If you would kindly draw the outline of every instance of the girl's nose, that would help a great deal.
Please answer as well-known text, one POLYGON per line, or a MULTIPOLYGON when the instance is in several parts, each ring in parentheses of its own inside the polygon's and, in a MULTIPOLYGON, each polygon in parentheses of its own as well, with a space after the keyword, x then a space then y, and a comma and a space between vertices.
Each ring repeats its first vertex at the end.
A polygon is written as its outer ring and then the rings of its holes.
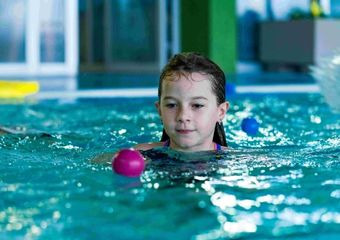
POLYGON ((180 108, 179 109, 177 114, 177 118, 176 120, 180 122, 186 122, 190 121, 191 117, 190 110, 183 107, 182 107, 180 108))

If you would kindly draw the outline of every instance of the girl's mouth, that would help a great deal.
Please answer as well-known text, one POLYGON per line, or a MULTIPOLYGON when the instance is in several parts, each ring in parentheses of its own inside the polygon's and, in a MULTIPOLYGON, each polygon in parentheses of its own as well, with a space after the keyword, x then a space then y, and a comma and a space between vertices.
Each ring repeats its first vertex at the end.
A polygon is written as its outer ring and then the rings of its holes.
POLYGON ((188 134, 194 132, 194 130, 181 129, 177 129, 176 131, 181 134, 188 134))

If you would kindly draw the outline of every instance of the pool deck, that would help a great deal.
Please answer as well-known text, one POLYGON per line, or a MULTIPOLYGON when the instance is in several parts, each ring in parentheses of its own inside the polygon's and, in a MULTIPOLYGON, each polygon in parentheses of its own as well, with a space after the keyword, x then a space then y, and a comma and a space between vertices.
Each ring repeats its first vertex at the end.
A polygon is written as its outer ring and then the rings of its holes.
MULTIPOLYGON (((38 81, 40 85, 40 93, 27 97, 35 99, 54 99, 77 98, 99 98, 144 97, 157 97, 158 78, 158 74, 110 74, 82 73, 75 77, 42 77, 34 79, 20 79, 23 80, 34 80, 38 81)), ((247 74, 227 75, 227 83, 236 83, 235 92, 239 94, 260 94, 269 93, 273 94, 286 93, 318 93, 320 90, 314 79, 309 74, 285 73, 263 73, 259 74, 247 74)))
MULTIPOLYGON (((74 90, 52 91, 42 91, 32 97, 32 98, 44 100, 43 99, 75 98, 111 98, 134 97, 157 97, 158 92, 158 88, 121 88, 119 89, 110 89, 88 90, 74 90)), ((319 89, 318 85, 314 84, 291 84, 289 85, 254 85, 236 86, 235 92, 241 94, 256 94, 273 93, 271 94, 280 93, 318 93, 319 89)))

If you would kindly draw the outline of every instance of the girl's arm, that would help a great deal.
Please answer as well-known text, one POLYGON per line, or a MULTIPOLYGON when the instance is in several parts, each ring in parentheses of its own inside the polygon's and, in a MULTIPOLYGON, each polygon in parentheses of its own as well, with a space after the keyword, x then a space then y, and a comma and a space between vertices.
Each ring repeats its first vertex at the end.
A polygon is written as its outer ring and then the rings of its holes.
POLYGON ((92 159, 90 161, 91 163, 98 164, 111 164, 112 160, 113 156, 114 158, 115 153, 111 153, 113 152, 109 153, 104 153, 96 156, 92 159))

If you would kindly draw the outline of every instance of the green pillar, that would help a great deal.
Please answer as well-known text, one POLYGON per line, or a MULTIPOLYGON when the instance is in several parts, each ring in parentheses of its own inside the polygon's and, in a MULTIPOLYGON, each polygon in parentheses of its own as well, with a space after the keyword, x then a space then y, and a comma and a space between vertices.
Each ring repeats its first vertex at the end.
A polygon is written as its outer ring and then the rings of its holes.
POLYGON ((215 62, 227 73, 235 73, 236 69, 237 52, 236 41, 237 37, 236 24, 236 0, 205 0, 201 1, 193 0, 181 0, 180 10, 181 14, 181 47, 183 52, 194 51, 199 52, 209 57, 215 62))

